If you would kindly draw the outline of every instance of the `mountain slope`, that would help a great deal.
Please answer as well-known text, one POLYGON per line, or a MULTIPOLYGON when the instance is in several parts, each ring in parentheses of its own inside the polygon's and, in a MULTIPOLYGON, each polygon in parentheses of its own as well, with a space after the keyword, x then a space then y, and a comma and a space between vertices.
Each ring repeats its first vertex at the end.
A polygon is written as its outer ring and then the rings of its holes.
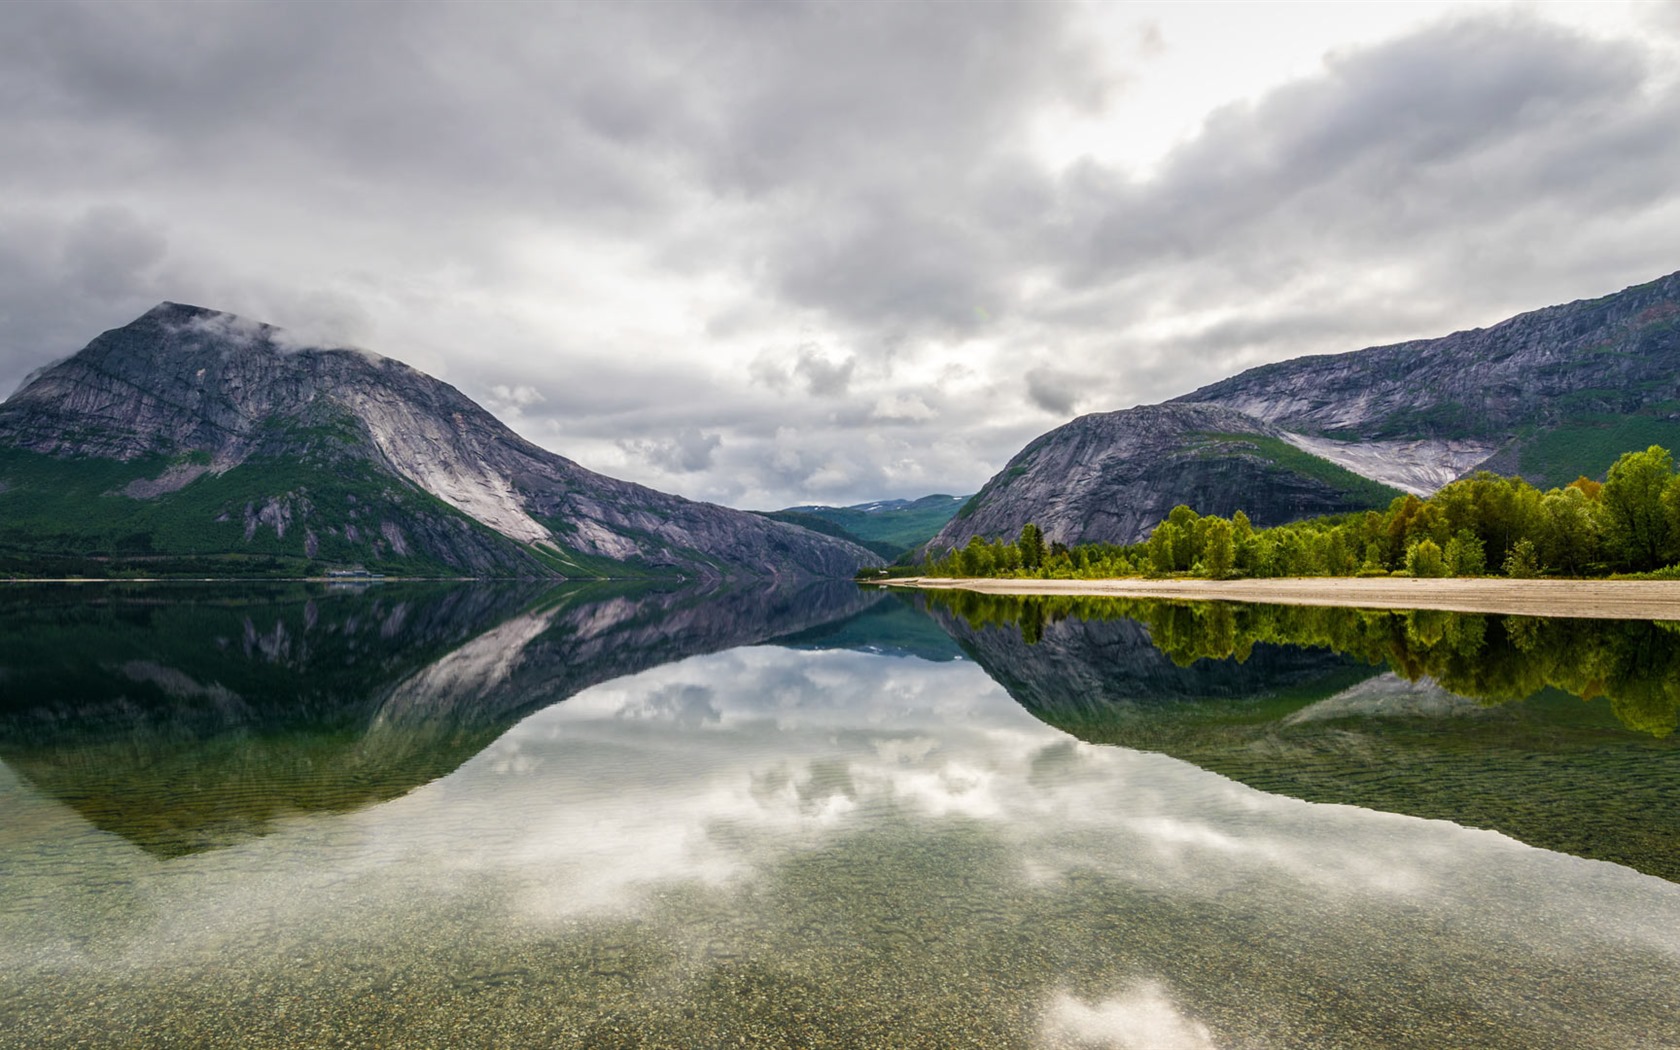
POLYGON ((1244 414, 1220 406, 1170 404, 1083 416, 1038 438, 1015 456, 928 545, 931 551, 963 546, 971 536, 1013 538, 1028 520, 1039 525, 1048 540, 1071 544, 1086 542, 1131 542, 1140 539, 1178 503, 1187 503, 1203 513, 1230 514, 1241 508, 1256 525, 1269 526, 1302 517, 1384 505, 1400 493, 1296 449, 1284 441, 1284 432, 1244 414))
POLYGON ((1680 273, 1613 294, 1527 313, 1486 329, 1335 355, 1314 356, 1261 366, 1159 405, 1083 417, 1039 437, 1009 462, 929 545, 939 553, 975 535, 1013 537, 1028 520, 1039 524, 1051 541, 1135 543, 1177 503, 1222 516, 1241 508, 1259 525, 1384 504, 1400 490, 1425 495, 1480 468, 1521 475, 1540 485, 1557 485, 1601 470, 1621 452, 1657 443, 1680 448, 1680 273))
POLYGON ((357 350, 291 347, 279 329, 202 308, 165 303, 125 327, 105 333, 77 355, 32 377, 0 410, 0 550, 20 563, 97 551, 135 565, 159 558, 231 559, 272 572, 353 562, 421 574, 590 576, 653 573, 845 576, 878 558, 852 544, 727 508, 698 503, 600 475, 522 439, 454 388, 396 361, 357 350))
POLYGON ((1422 449, 1458 449, 1454 478, 1482 465, 1550 486, 1594 472, 1627 448, 1680 438, 1680 272, 1609 296, 1531 311, 1485 329, 1342 354, 1308 357, 1257 367, 1174 400, 1230 407, 1293 433, 1304 446, 1372 477, 1397 468, 1422 449))

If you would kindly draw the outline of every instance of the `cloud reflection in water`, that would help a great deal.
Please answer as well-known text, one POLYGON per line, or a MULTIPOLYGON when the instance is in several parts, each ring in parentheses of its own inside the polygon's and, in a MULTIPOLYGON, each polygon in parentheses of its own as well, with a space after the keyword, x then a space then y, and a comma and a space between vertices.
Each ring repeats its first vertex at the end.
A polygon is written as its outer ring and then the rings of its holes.
MULTIPOLYGON (((1680 1031, 1662 1004, 1680 973, 1680 887, 1626 869, 1530 848, 1490 831, 1264 794, 1167 756, 1078 742, 1037 721, 972 664, 757 647, 692 658, 595 686, 529 717, 453 774, 379 807, 298 821, 227 849, 163 862, 108 840, 83 846, 131 884, 121 925, 102 925, 111 903, 86 885, 43 891, 34 929, 63 949, 50 962, 80 993, 119 985, 170 1002, 208 971, 305 990, 317 1017, 358 1016, 357 988, 378 987, 390 1021, 428 1032, 489 1015, 526 1037, 610 1045, 690 1045, 739 1036, 765 1046, 821 1032, 846 1045, 977 1042, 989 1045, 1232 1046, 1330 1040, 1341 1045, 1624 1045, 1680 1031)), ((6 952, 32 973, 47 959, 34 947, 6 952)))

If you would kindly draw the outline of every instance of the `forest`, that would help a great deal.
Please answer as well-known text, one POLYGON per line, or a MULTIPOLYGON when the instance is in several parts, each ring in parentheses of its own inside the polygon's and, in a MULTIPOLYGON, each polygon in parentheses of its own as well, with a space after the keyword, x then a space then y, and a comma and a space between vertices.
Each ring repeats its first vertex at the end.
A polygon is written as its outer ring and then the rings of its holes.
POLYGON ((1214 579, 1302 576, 1539 576, 1680 578, 1680 480, 1668 449, 1654 445, 1619 457, 1601 482, 1584 476, 1563 487, 1542 491, 1523 479, 1484 472, 1451 483, 1426 499, 1408 495, 1394 499, 1386 509, 1308 519, 1268 528, 1256 528, 1240 509, 1228 518, 1177 505, 1143 542, 1127 545, 1096 543, 1070 546, 1048 541, 1039 527, 1029 522, 1014 539, 973 537, 966 546, 928 556, 914 571, 926 576, 1079 579, 1174 575, 1214 579))

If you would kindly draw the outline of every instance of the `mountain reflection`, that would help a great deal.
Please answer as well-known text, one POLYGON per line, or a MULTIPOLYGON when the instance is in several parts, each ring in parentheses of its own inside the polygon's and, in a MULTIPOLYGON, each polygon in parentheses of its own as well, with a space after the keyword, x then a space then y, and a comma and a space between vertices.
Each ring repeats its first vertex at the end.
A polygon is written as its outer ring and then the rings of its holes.
POLYGON ((950 590, 925 592, 916 599, 1024 708, 1083 740, 1164 752, 1264 790, 1322 802, 1345 803, 1493 828, 1534 845, 1621 863, 1680 882, 1680 737, 1673 733, 1680 704, 1680 629, 1669 623, 1058 596, 1018 597, 950 590))
POLYGON ((14 587, 0 594, 0 759, 41 791, 73 807, 92 823, 162 857, 178 856, 241 841, 291 814, 351 810, 400 796, 459 767, 528 714, 598 683, 667 663, 845 619, 881 600, 848 584, 767 585, 698 589, 514 583, 347 588, 315 585, 14 587))

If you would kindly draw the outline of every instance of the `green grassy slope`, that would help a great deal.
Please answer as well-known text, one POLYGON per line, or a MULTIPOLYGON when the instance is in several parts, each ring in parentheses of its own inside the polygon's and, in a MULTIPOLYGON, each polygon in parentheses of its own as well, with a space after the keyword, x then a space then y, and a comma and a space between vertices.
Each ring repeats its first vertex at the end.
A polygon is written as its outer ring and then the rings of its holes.
POLYGON ((810 513, 790 510, 758 512, 763 517, 802 527, 821 534, 852 542, 890 561, 903 552, 904 548, 892 543, 868 539, 825 517, 810 513))
MULTIPOLYGON (((1602 479, 1607 466, 1628 450, 1642 450, 1654 444, 1669 448, 1680 448, 1680 418, 1652 413, 1640 413, 1631 415, 1591 414, 1557 427, 1522 436, 1518 439, 1517 472, 1541 487, 1563 485, 1583 475, 1602 479)), ((1662 407, 1680 408, 1677 404, 1662 407)))
POLYGON ((1278 438, 1249 434, 1209 434, 1208 438, 1221 442, 1234 442, 1252 446, 1259 457, 1279 467, 1325 483, 1355 502, 1375 508, 1385 507, 1394 499, 1406 495, 1401 490, 1363 476, 1321 457, 1302 450, 1278 438))
POLYGON ((458 577, 470 567, 439 550, 472 550, 483 563, 496 562, 502 575, 602 575, 611 562, 566 551, 533 552, 496 533, 425 492, 355 459, 318 462, 256 457, 222 474, 205 474, 179 490, 144 500, 124 495, 125 485, 192 462, 192 457, 153 457, 126 463, 100 459, 60 459, 14 450, 0 451, 0 573, 16 575, 302 575, 352 565, 390 574, 458 577))

